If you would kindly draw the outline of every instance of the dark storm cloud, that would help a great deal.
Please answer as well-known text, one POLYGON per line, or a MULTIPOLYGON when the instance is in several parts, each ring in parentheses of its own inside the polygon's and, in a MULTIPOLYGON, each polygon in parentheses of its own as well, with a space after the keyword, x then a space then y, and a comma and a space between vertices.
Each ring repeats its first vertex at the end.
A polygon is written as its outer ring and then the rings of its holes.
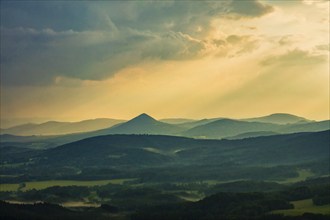
POLYGON ((177 60, 194 59, 202 56, 205 45, 204 39, 211 29, 211 22, 213 18, 229 15, 248 17, 260 16, 270 11, 271 7, 256 1, 249 1, 241 3, 237 1, 212 1, 208 2, 162 1, 157 2, 147 1, 134 1, 94 2, 84 1, 80 2, 46 1, 15 1, 1 3, 1 71, 2 85, 43 85, 53 83, 56 77, 61 76, 87 80, 100 80, 110 77, 120 70, 138 63, 145 59, 177 60))
POLYGON ((259 17, 269 13, 273 11, 274 9, 272 6, 264 4, 257 0, 232 0, 232 1, 229 7, 229 16, 233 18, 252 17, 259 17))

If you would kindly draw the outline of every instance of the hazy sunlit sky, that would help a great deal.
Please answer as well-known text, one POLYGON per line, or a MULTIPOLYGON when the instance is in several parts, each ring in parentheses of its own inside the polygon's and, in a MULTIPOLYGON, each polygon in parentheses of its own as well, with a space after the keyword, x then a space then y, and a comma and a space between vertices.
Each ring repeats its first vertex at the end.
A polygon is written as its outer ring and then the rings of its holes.
POLYGON ((240 118, 265 115, 277 112, 290 113, 317 120, 329 119, 329 1, 291 0, 224 0, 222 1, 1 1, 1 118, 43 118, 57 120, 78 120, 102 117, 128 119, 144 112, 156 118, 168 118, 175 117, 198 118, 225 117, 240 118))

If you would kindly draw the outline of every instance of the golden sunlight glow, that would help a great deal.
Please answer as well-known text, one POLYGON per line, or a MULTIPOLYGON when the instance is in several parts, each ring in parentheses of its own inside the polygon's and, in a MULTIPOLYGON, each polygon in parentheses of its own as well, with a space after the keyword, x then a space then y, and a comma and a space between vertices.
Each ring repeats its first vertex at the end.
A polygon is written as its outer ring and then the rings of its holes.
MULTIPOLYGON (((176 59, 163 59, 153 56, 132 64, 118 70, 112 75, 101 80, 82 79, 61 75, 54 77, 52 84, 43 86, 15 86, 1 87, 1 114, 2 118, 27 117, 69 118, 73 120, 101 117, 128 119, 144 112, 157 118, 178 117, 196 118, 215 117, 232 117, 239 118, 270 114, 276 112, 286 112, 317 120, 329 119, 329 1, 321 2, 309 1, 285 3, 280 1, 271 1, 274 11, 259 17, 234 19, 230 17, 217 17, 210 20, 211 28, 199 39, 206 27, 199 25, 193 29, 195 36, 182 32, 174 36, 193 44, 203 45, 201 50, 192 58, 185 57, 194 47, 185 48, 185 54, 178 54, 176 59)), ((112 60, 103 57, 100 62, 104 66, 112 60)), ((175 21, 169 21, 168 28, 176 27, 175 21)), ((135 54, 122 56, 134 60, 135 54)), ((107 41, 103 35, 102 41, 107 41)))

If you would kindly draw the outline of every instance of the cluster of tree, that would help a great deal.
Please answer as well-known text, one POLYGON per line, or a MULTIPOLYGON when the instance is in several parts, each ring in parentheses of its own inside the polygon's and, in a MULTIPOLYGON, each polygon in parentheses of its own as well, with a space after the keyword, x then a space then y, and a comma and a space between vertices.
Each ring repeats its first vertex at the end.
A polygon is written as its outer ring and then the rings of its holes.
POLYGON ((314 205, 321 205, 330 204, 330 184, 323 184, 321 185, 305 186, 301 186, 291 187, 288 189, 280 192, 286 199, 290 201, 294 201, 313 198, 313 201, 314 205))
MULTIPOLYGON (((0 170, 1 180, 2 183, 16 183, 33 181, 50 180, 58 179, 59 180, 99 180, 121 178, 136 178, 139 183, 166 182, 194 182, 212 179, 213 180, 218 180, 249 179, 261 181, 264 180, 283 180, 288 178, 297 177, 297 165, 291 166, 261 167, 255 166, 242 166, 237 164, 227 163, 217 165, 212 165, 212 168, 208 165, 201 165, 189 164, 177 166, 156 167, 152 168, 148 167, 139 168, 135 168, 128 170, 121 167, 87 167, 81 168, 66 166, 38 166, 33 164, 18 166, 2 166, 0 170)), ((317 167, 323 163, 312 163, 317 167)), ((301 165, 301 167, 305 167, 305 165, 301 165)))
POLYGON ((131 217, 132 220, 150 220, 154 219, 163 220, 167 219, 178 220, 201 220, 216 220, 220 219, 243 220, 297 220, 324 220, 329 219, 330 216, 319 214, 306 213, 301 216, 285 216, 277 214, 270 214, 270 212, 274 210, 291 209, 295 207, 291 204, 290 205, 288 198, 292 196, 296 198, 299 197, 304 197, 306 192, 301 189, 295 189, 293 193, 287 197, 283 195, 283 192, 271 193, 224 193, 224 192, 215 194, 197 202, 188 202, 155 206, 145 208, 134 213, 131 217))
POLYGON ((45 189, 39 190, 33 189, 25 191, 9 192, 0 192, 0 199, 7 200, 30 201, 42 201, 52 203, 60 203, 68 201, 81 201, 85 197, 89 195, 91 191, 91 188, 79 186, 62 186, 64 187, 56 186, 52 186, 54 187, 49 187, 45 189))
POLYGON ((210 195, 214 194, 218 192, 262 192, 277 191, 282 190, 286 187, 284 185, 274 182, 255 181, 251 180, 250 181, 246 180, 241 180, 243 181, 238 181, 219 184, 210 187, 204 191, 206 195, 210 195))
POLYGON ((256 219, 262 217, 271 210, 282 209, 289 209, 294 207, 290 203, 282 198, 270 196, 270 195, 262 193, 218 193, 195 203, 187 202, 170 206, 171 205, 161 206, 155 206, 139 211, 132 215, 132 220, 167 219, 208 219, 256 219))
POLYGON ((313 203, 316 205, 321 205, 330 204, 330 184, 328 184, 323 187, 322 186, 314 187, 312 189, 314 192, 313 203))
MULTIPOLYGON (((319 205, 330 204, 330 185, 328 182, 329 178, 318 178, 320 179, 310 180, 289 186, 285 186, 273 183, 249 181, 239 181, 211 186, 203 182, 189 183, 167 183, 153 184, 138 186, 132 186, 128 184, 120 185, 109 184, 102 186, 87 187, 77 186, 60 187, 56 186, 41 190, 18 191, 14 193, 5 192, 1 193, 0 199, 12 199, 24 201, 44 201, 51 202, 80 201, 92 195, 96 195, 99 203, 103 203, 99 209, 91 209, 83 215, 86 217, 92 212, 99 213, 103 212, 120 214, 134 212, 130 217, 134 220, 145 219, 143 220, 154 219, 203 219, 207 220, 220 219, 293 219, 296 217, 288 217, 268 214, 273 210, 294 208, 290 201, 308 199, 312 198, 315 205, 319 205), (182 196, 188 196, 191 191, 202 193, 214 193, 197 202, 187 202, 180 198, 182 196)), ((44 219, 37 217, 48 211, 51 213, 55 211, 64 216, 59 219, 66 219, 66 216, 71 216, 73 220, 79 214, 68 212, 60 207, 47 204, 42 205, 28 206, 10 205, 6 203, 1 203, 1 209, 6 209, 2 207, 10 207, 0 216, 6 219, 23 219, 21 218, 8 218, 14 214, 9 214, 8 210, 15 211, 19 215, 34 216, 30 219, 44 219)), ((307 214, 296 219, 304 219, 308 220, 323 219, 323 215, 309 215, 307 214)))
POLYGON ((308 198, 313 197, 313 203, 316 205, 321 205, 330 204, 330 176, 326 177, 325 177, 313 179, 308 179, 308 180, 296 183, 291 187, 294 187, 304 189, 299 191, 305 191, 305 198, 310 197, 308 198))
POLYGON ((1 219, 12 220, 59 220, 57 219, 66 220, 88 220, 92 219, 105 220, 110 218, 103 215, 102 212, 105 209, 99 209, 79 211, 74 211, 70 210, 58 205, 46 203, 24 204, 11 204, 1 201, 0 202, 0 215, 1 219))
MULTIPOLYGON (((217 220, 221 219, 258 220, 328 220, 329 216, 318 214, 305 213, 301 216, 289 216, 266 214, 258 215, 259 210, 253 211, 257 206, 262 210, 265 206, 259 203, 263 201, 249 194, 249 199, 253 199, 251 206, 241 206, 235 207, 235 203, 230 202, 230 205, 225 205, 224 209, 231 210, 227 207, 233 206, 236 211, 224 214, 217 214, 213 204, 210 213, 208 208, 200 204, 196 205, 178 204, 173 204, 165 206, 149 208, 150 209, 138 212, 130 216, 118 213, 118 209, 113 206, 104 204, 97 208, 92 208, 73 211, 58 205, 46 203, 24 204, 10 204, 6 202, 0 201, 0 215, 1 219, 12 220, 84 220, 88 220, 92 219, 103 220, 111 219, 118 220, 150 220, 164 220, 217 220), (238 211, 244 211, 245 215, 235 213, 238 211)), ((239 200, 242 197, 238 196, 239 200)))
POLYGON ((7 200, 34 201, 43 201, 57 203, 69 201, 81 201, 85 198, 90 198, 91 195, 96 195, 95 202, 106 202, 110 201, 117 206, 123 206, 123 209, 133 209, 138 205, 140 207, 148 203, 152 204, 161 203, 174 203, 180 201, 178 198, 193 196, 198 198, 204 195, 209 196, 221 192, 267 192, 279 195, 289 201, 293 201, 314 198, 313 202, 317 205, 329 203, 330 186, 327 182, 329 178, 320 178, 303 182, 290 186, 282 185, 274 182, 252 181, 251 180, 231 182, 211 185, 204 181, 185 183, 163 183, 141 184, 137 187, 137 182, 120 185, 116 184, 111 184, 100 186, 89 187, 77 186, 69 186, 63 187, 55 186, 40 190, 35 189, 24 191, 4 192, 0 192, 0 199, 7 200))
POLYGON ((328 150, 329 136, 328 131, 309 134, 305 133, 245 139, 232 141, 226 140, 202 140, 183 138, 171 136, 127 135, 110 135, 94 137, 63 145, 53 149, 41 150, 26 149, 22 147, 13 146, 9 143, 0 143, 1 152, 0 165, 1 163, 0 175, 8 175, 1 178, 3 183, 15 183, 40 180, 62 179, 81 180, 94 180, 120 178, 139 178, 143 183, 169 181, 175 182, 208 180, 206 179, 221 180, 246 179, 261 180, 279 180, 297 176, 296 168, 305 169, 310 169, 317 175, 329 174, 329 163, 328 150), (156 152, 151 152, 148 148, 153 148, 156 152), (268 166, 271 163, 273 167, 268 166))

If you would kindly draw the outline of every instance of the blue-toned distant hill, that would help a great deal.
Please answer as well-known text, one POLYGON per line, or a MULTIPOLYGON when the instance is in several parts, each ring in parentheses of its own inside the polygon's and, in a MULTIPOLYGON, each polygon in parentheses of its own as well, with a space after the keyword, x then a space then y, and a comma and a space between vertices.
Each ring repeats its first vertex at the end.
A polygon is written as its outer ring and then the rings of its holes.
POLYGON ((282 127, 280 131, 283 133, 287 133, 302 132, 309 132, 320 131, 330 129, 330 120, 324 120, 326 121, 315 122, 305 123, 301 123, 293 124, 282 127))
POLYGON ((113 119, 101 118, 96 119, 86 120, 78 122, 63 122, 51 121, 40 124, 25 124, 5 129, 1 129, 1 134, 8 134, 25 136, 34 135, 58 135, 76 133, 92 131, 110 127, 117 124, 124 122, 124 120, 113 119))
POLYGON ((53 147, 87 138, 96 136, 112 134, 155 134, 172 135, 176 135, 185 129, 179 126, 158 121, 146 114, 142 114, 126 122, 117 124, 103 129, 99 129, 95 131, 84 132, 71 134, 50 136, 21 136, 5 134, 0 135, 0 143, 7 146, 9 144, 13 146, 21 147, 23 142, 27 146, 25 147, 34 148, 35 145, 42 146, 45 148, 53 147))
POLYGON ((255 137, 270 136, 274 135, 278 135, 280 134, 275 132, 269 131, 261 131, 257 132, 248 132, 237 135, 230 137, 226 137, 226 139, 233 140, 237 139, 241 139, 255 137))
POLYGON ((26 142, 30 142, 46 140, 50 138, 50 136, 20 136, 8 134, 1 134, 0 137, 0 142, 19 142, 23 143, 26 142))
POLYGON ((212 122, 215 121, 222 119, 224 118, 211 118, 209 119, 204 119, 188 122, 177 124, 178 126, 188 129, 190 129, 198 126, 207 124, 212 122))
POLYGON ((215 139, 230 137, 238 135, 249 132, 257 132, 274 131, 279 129, 280 125, 268 123, 254 122, 250 122, 228 119, 221 119, 203 125, 197 126, 182 133, 183 136, 186 136, 200 138, 217 138, 215 139))
POLYGON ((317 122, 301 122, 294 124, 281 124, 258 122, 252 122, 238 120, 226 119, 221 119, 189 129, 181 133, 181 135, 189 137, 204 138, 212 138, 219 139, 223 138, 238 139, 243 137, 249 137, 264 136, 264 134, 270 135, 275 134, 279 134, 303 132, 313 132, 322 131, 330 129, 330 125, 329 120, 325 121, 317 122))
POLYGON ((239 121, 252 122, 260 122, 264 123, 281 124, 285 124, 304 123, 311 122, 313 121, 301 117, 290 114, 280 113, 274 113, 276 114, 267 115, 267 116, 251 118, 243 119, 236 119, 224 118, 218 117, 220 118, 214 118, 204 119, 187 122, 177 124, 188 129, 203 125, 219 120, 223 119, 227 119, 239 121))
POLYGON ((277 124, 287 124, 302 123, 311 122, 311 121, 305 118, 290 114, 282 113, 276 113, 267 116, 259 117, 254 118, 242 119, 243 121, 256 122, 270 123, 277 124))
MULTIPOLYGON (((32 147, 34 141, 39 145, 41 140, 46 147, 52 147, 79 140, 86 138, 102 135, 115 134, 147 134, 170 135, 209 139, 239 139, 253 137, 302 132, 311 132, 322 131, 330 129, 330 125, 329 120, 320 122, 305 120, 301 120, 301 117, 289 115, 278 114, 254 119, 264 121, 265 118, 271 118, 274 123, 269 123, 254 121, 237 120, 220 118, 205 119, 176 124, 165 123, 157 120, 146 114, 142 114, 126 122, 112 119, 101 126, 106 126, 106 123, 110 123, 112 125, 102 129, 96 129, 90 125, 89 129, 95 129, 92 131, 82 132, 82 130, 86 130, 88 126, 82 126, 96 120, 85 121, 74 123, 66 123, 50 122, 30 127, 30 125, 19 126, 15 128, 16 132, 23 133, 32 137, 7 136, 3 135, 0 136, 0 142, 30 142, 32 147), (56 135, 48 136, 59 131, 65 133, 70 132, 74 134, 56 135), (299 120, 297 123, 287 123, 293 121, 293 119, 299 120), (278 117, 282 120, 276 121, 274 117, 278 119, 278 117), (43 136, 38 135, 43 134, 43 136)), ((4 129, 1 134, 8 132, 10 130, 4 129)))
POLYGON ((198 121, 193 119, 179 118, 164 118, 166 119, 162 119, 158 121, 170 124, 177 124, 188 123, 198 121))

